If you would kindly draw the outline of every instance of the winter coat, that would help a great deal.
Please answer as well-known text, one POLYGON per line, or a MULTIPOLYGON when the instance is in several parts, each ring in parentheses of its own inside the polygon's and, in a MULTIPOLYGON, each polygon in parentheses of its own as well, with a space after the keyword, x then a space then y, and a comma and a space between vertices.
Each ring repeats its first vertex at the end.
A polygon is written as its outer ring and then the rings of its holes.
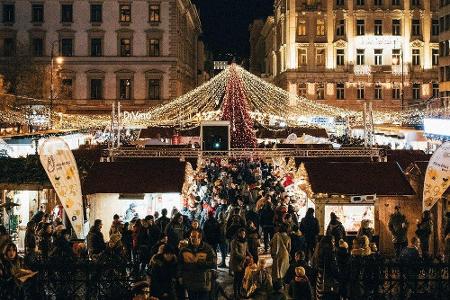
POLYGON ((260 244, 259 241, 259 234, 257 229, 249 228, 247 228, 247 236, 248 246, 250 254, 254 257, 254 261, 257 261, 258 257, 258 249, 260 244))
POLYGON ((394 243, 402 243, 407 242, 407 238, 408 222, 403 214, 399 213, 395 213, 390 216, 390 217, 388 225, 390 231, 392 235, 393 244, 394 243))
POLYGON ((282 279, 285 275, 289 267, 289 255, 291 248, 291 241, 289 236, 284 232, 277 232, 271 241, 271 255, 273 260, 272 271, 272 276, 274 280, 282 279))
POLYGON ((330 235, 334 237, 335 242, 337 242, 341 239, 345 239, 346 235, 346 232, 344 227, 340 221, 330 221, 326 231, 326 235, 330 235))
POLYGON ((52 247, 52 236, 53 235, 49 234, 42 229, 39 233, 39 237, 38 248, 40 251, 43 257, 48 257, 52 247))
POLYGON ((226 238, 229 240, 233 239, 235 237, 238 230, 245 227, 245 223, 243 219, 241 218, 240 217, 239 221, 231 219, 227 222, 226 231, 226 238))
POLYGON ((252 299, 257 300, 264 300, 268 299, 268 295, 269 295, 272 288, 272 280, 271 276, 267 270, 263 269, 253 271, 251 275, 248 283, 249 289, 247 292, 252 299))
POLYGON ((209 291, 211 288, 212 275, 210 271, 216 267, 216 255, 212 248, 207 243, 201 243, 199 247, 194 247, 190 242, 187 247, 181 248, 179 256, 179 268, 182 276, 183 284, 188 291, 209 291))
POLYGON ((432 219, 427 219, 429 220, 422 220, 417 226, 416 234, 419 239, 420 239, 421 243, 429 243, 429 240, 433 230, 433 223, 432 219))
POLYGON ((314 282, 315 275, 314 272, 313 268, 309 266, 307 261, 303 260, 297 261, 293 260, 295 261, 292 261, 286 274, 284 278, 284 284, 288 284, 294 279, 295 275, 295 268, 300 267, 304 267, 306 276, 310 279, 310 282, 314 282))
POLYGON ((222 235, 223 234, 222 229, 220 225, 216 219, 212 217, 211 217, 207 220, 206 220, 203 226, 203 233, 204 233, 203 237, 204 241, 213 246, 216 245, 221 242, 224 238, 222 235))
POLYGON ((266 203, 259 211, 260 225, 262 228, 267 227, 274 227, 274 221, 275 213, 270 203, 266 203))
POLYGON ((25 234, 24 245, 26 254, 30 252, 35 250, 37 244, 36 239, 36 235, 33 230, 27 230, 25 234))
POLYGON ((316 242, 316 239, 320 231, 319 223, 317 219, 312 215, 308 216, 308 215, 301 220, 300 225, 299 227, 302 233, 304 234, 306 243, 311 244, 316 242))
POLYGON ((370 221, 368 220, 364 220, 361 222, 361 226, 359 230, 358 229, 357 238, 358 238, 364 235, 368 237, 369 241, 373 241, 374 229, 370 227, 370 221))
POLYGON ((109 236, 110 236, 117 233, 121 233, 121 229, 123 225, 121 221, 116 221, 116 220, 112 222, 109 232, 109 236))
POLYGON ((149 295, 162 299, 175 299, 174 281, 175 281, 177 274, 177 260, 173 259, 172 261, 166 261, 163 254, 157 254, 152 257, 150 262, 150 266, 151 286, 151 294, 149 295), (163 293, 169 295, 165 298, 162 298, 163 293))
POLYGON ((312 290, 311 285, 308 278, 305 276, 299 277, 297 276, 290 282, 289 287, 289 295, 295 300, 312 300, 312 290))
POLYGON ((91 256, 100 254, 101 252, 105 250, 106 246, 102 232, 99 230, 97 230, 93 227, 91 227, 87 237, 87 245, 89 253, 91 256))
POLYGON ((164 233, 166 230, 167 225, 170 223, 170 218, 169 218, 165 216, 162 216, 156 220, 155 223, 159 228, 161 233, 164 233))
POLYGON ((289 235, 291 239, 291 249, 290 254, 291 258, 294 258, 295 257, 295 253, 301 250, 301 251, 305 251, 306 250, 306 246, 305 237, 299 233, 293 232, 289 235))
POLYGON ((170 222, 166 229, 166 233, 168 237, 168 243, 174 247, 178 247, 179 242, 187 237, 187 234, 189 230, 184 224, 180 224, 172 222, 170 222))
POLYGON ((231 250, 230 255, 230 261, 229 265, 231 270, 234 272, 242 272, 244 271, 243 266, 244 261, 249 252, 248 248, 248 244, 246 240, 242 240, 238 238, 236 238, 232 240, 230 247, 231 250))
POLYGON ((147 232, 149 241, 148 244, 150 246, 149 249, 150 249, 160 240, 161 236, 161 232, 159 228, 156 224, 155 224, 148 227, 147 232))

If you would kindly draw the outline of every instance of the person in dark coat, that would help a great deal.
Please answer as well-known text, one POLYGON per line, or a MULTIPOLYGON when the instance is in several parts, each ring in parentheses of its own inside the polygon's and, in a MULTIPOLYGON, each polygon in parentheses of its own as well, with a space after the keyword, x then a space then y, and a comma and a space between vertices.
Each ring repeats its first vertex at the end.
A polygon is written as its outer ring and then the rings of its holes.
POLYGON ((402 251, 407 245, 407 233, 409 224, 404 214, 401 213, 399 206, 395 206, 395 211, 390 217, 388 225, 390 231, 392 235, 392 239, 395 249, 396 257, 399 257, 402 251))
POLYGON ((415 233, 420 240, 420 243, 423 257, 425 258, 429 257, 429 248, 430 236, 432 235, 433 229, 433 222, 431 216, 431 214, 429 210, 425 210, 423 214, 421 221, 417 224, 417 229, 415 233))
POLYGON ((161 212, 161 217, 158 218, 155 223, 159 228, 162 233, 164 233, 168 224, 170 223, 170 218, 167 217, 168 212, 166 208, 163 208, 161 212))
POLYGON ((272 204, 270 200, 267 200, 265 204, 263 205, 259 211, 260 223, 261 228, 262 228, 264 240, 264 248, 265 252, 268 252, 270 239, 271 240, 273 238, 275 225, 274 222, 275 213, 272 204))
POLYGON ((330 222, 328 226, 326 231, 326 235, 330 235, 333 236, 335 241, 338 241, 342 239, 345 239, 346 235, 346 232, 344 227, 337 216, 334 212, 330 212, 330 222))
POLYGON ((297 267, 295 270, 295 275, 294 279, 290 282, 289 287, 289 295, 295 300, 312 300, 312 290, 311 285, 308 278, 305 273, 305 269, 302 267, 297 267))
POLYGON ((175 282, 177 274, 177 258, 175 253, 175 249, 171 246, 166 244, 164 245, 161 253, 156 254, 151 258, 150 265, 150 270, 151 284, 150 295, 157 298, 161 300, 176 300, 175 291, 175 282))
POLYGON ((87 241, 88 251, 91 258, 96 258, 101 253, 105 250, 106 246, 103 235, 101 231, 102 227, 103 227, 102 220, 98 219, 96 219, 93 226, 91 227, 87 237, 87 241))
POLYGON ((167 225, 165 234, 166 233, 168 237, 168 242, 172 247, 176 248, 181 240, 185 239, 186 238, 189 231, 189 229, 185 224, 183 215, 180 213, 176 213, 171 222, 167 225))
POLYGON ((293 225, 291 232, 289 235, 291 239, 291 247, 290 256, 292 260, 298 251, 302 251, 305 252, 306 250, 306 243, 305 238, 301 231, 299 229, 297 225, 293 225))
POLYGON ((348 244, 344 241, 340 239, 339 245, 336 251, 336 257, 338 268, 338 280, 340 288, 339 291, 341 299, 347 299, 349 295, 350 268, 351 267, 350 260, 350 254, 348 250, 348 244))
POLYGON ((206 215, 206 220, 203 225, 203 231, 204 241, 210 245, 213 249, 216 253, 217 252, 217 248, 219 244, 219 243, 223 237, 221 237, 222 233, 220 225, 216 219, 213 217, 214 213, 209 211, 206 215))
POLYGON ((305 235, 306 250, 305 254, 308 259, 312 257, 316 246, 317 241, 317 237, 320 231, 319 223, 317 219, 314 215, 314 208, 309 208, 306 213, 305 217, 301 220, 299 229, 305 235))
POLYGON ((246 228, 247 234, 248 249, 249 253, 252 255, 254 263, 258 263, 258 256, 259 240, 260 238, 258 230, 256 226, 257 225, 252 222, 254 221, 249 221, 248 223, 247 230, 246 228))
POLYGON ((53 229, 51 224, 49 223, 45 223, 39 233, 39 237, 38 248, 43 258, 47 258, 52 248, 52 237, 53 229))
POLYGON ((35 227, 36 225, 33 221, 29 221, 27 224, 25 236, 24 241, 25 255, 26 255, 31 252, 34 252, 36 249, 37 244, 36 239, 35 227))
POLYGON ((315 273, 313 269, 309 266, 304 252, 302 251, 298 251, 297 253, 296 251, 294 258, 291 262, 288 270, 283 280, 286 285, 290 285, 288 284, 294 279, 295 275, 295 269, 298 267, 302 267, 305 269, 306 275, 310 280, 310 282, 315 282, 315 273))

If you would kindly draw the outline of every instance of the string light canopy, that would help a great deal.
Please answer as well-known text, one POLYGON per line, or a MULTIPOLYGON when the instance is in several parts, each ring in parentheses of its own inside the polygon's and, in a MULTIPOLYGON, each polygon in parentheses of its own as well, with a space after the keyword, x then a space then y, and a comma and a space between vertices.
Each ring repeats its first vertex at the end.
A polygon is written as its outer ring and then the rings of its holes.
MULTIPOLYGON (((292 94, 252 74, 236 64, 232 64, 219 74, 195 89, 175 99, 168 103, 131 114, 123 115, 121 125, 132 127, 167 126, 181 126, 185 128, 197 127, 202 121, 211 120, 219 120, 223 114, 227 83, 232 78, 238 78, 242 83, 242 92, 245 96, 251 118, 256 122, 264 126, 269 124, 271 120, 280 120, 287 126, 318 126, 311 120, 318 117, 333 118, 351 118, 353 123, 359 125, 363 123, 361 111, 346 109, 325 104, 292 94)), ((407 125, 421 124, 426 114, 439 115, 443 112, 444 108, 437 108, 430 110, 417 106, 410 106, 400 111, 391 109, 375 109, 373 113, 374 123, 379 124, 396 124, 401 123, 407 125)), ((88 115, 53 113, 55 127, 75 129, 102 128, 109 126, 111 122, 110 115, 88 115)), ((0 112, 0 122, 15 123, 21 123, 26 124, 26 116, 17 112, 0 112)))

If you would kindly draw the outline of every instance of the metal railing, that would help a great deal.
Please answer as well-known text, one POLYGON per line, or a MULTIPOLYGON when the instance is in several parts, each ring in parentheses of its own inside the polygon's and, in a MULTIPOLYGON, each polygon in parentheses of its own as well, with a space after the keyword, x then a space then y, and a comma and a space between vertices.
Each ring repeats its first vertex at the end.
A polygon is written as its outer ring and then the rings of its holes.
POLYGON ((158 148, 154 149, 150 148, 130 148, 122 147, 120 148, 108 149, 104 151, 103 156, 108 157, 112 160, 119 158, 197 158, 201 157, 216 158, 233 158, 237 159, 254 158, 292 157, 316 158, 339 157, 367 157, 379 160, 384 156, 384 150, 377 148, 359 148, 337 149, 298 149, 294 148, 262 149, 232 149, 228 151, 203 151, 199 149, 190 149, 158 148))

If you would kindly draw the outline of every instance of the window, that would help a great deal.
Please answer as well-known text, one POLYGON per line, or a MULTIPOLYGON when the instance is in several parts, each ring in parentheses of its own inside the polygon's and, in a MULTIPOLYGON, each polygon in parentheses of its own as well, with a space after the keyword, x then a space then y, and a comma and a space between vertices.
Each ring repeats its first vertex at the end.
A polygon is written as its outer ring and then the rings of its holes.
POLYGON ((337 66, 343 66, 345 63, 345 53, 344 49, 337 49, 336 52, 336 62, 337 66))
POLYGON ((432 22, 432 27, 431 34, 434 36, 438 36, 439 34, 439 20, 437 19, 433 19, 432 22))
POLYGON ((374 34, 377 35, 382 35, 383 33, 383 24, 382 20, 375 20, 374 23, 374 34))
POLYGON ((160 92, 161 90, 161 80, 159 79, 152 79, 148 80, 148 99, 153 100, 160 100, 161 98, 160 92))
POLYGON ((317 100, 324 100, 324 84, 322 83, 318 83, 317 86, 316 92, 317 100))
POLYGON ((302 97, 306 97, 307 91, 307 87, 306 83, 299 83, 298 88, 298 96, 302 97))
POLYGON ((392 22, 392 35, 399 36, 401 35, 401 20, 397 19, 393 19, 392 22))
POLYGON ((356 0, 356 5, 359 6, 364 6, 365 4, 365 0, 356 0))
POLYGON ((413 19, 412 22, 412 35, 415 36, 419 36, 421 31, 420 30, 420 20, 418 19, 413 19))
POLYGON ((306 66, 307 64, 307 49, 302 48, 298 50, 298 58, 299 66, 306 66))
POLYGON ((297 34, 300 36, 306 36, 306 21, 304 20, 299 20, 298 23, 298 30, 297 34))
POLYGON ((336 0, 336 6, 344 6, 345 4, 344 5, 344 0, 336 0))
POLYGON ((382 62, 383 50, 381 49, 374 49, 374 61, 375 65, 380 65, 384 64, 382 62))
POLYGON ((382 6, 383 4, 383 0, 374 0, 374 6, 382 6))
POLYGON ((62 79, 61 84, 61 92, 60 90, 61 98, 64 99, 70 99, 72 98, 73 90, 73 80, 69 78, 64 78, 66 79, 62 79))
POLYGON ((432 97, 434 98, 438 98, 439 96, 439 83, 435 82, 433 82, 432 85, 432 97))
POLYGON ((391 0, 392 2, 391 1, 392 5, 393 6, 400 6, 400 0, 391 0))
POLYGON ((401 61, 399 60, 401 60, 400 53, 400 49, 392 49, 392 65, 400 65, 401 61))
POLYGON ((149 56, 160 56, 160 40, 158 39, 150 39, 149 42, 149 56))
POLYGON ((375 99, 380 100, 383 98, 382 95, 382 87, 380 83, 376 83, 375 86, 375 91, 374 89, 375 96, 374 94, 375 98, 375 99))
POLYGON ((419 100, 421 98, 420 91, 420 84, 418 83, 414 83, 412 89, 413 96, 413 100, 419 100))
POLYGON ((119 82, 119 99, 125 100, 129 100, 133 97, 131 95, 132 87, 132 81, 129 79, 120 79, 119 82))
POLYGON ((69 38, 65 38, 61 39, 61 55, 64 56, 72 56, 73 54, 73 39, 69 38))
POLYGON ((61 7, 61 22, 65 23, 69 23, 73 22, 73 5, 71 4, 62 4, 61 7))
POLYGON ((420 7, 420 0, 411 0, 411 7, 414 7, 412 8, 416 7, 416 8, 420 7))
POLYGON ((120 22, 131 22, 131 5, 129 4, 122 4, 124 5, 120 5, 119 10, 120 8, 120 22))
POLYGON ((160 18, 160 5, 158 4, 150 4, 149 9, 149 22, 154 23, 158 23, 161 21, 160 18))
POLYGON ((344 83, 337 83, 336 86, 336 98, 339 100, 344 100, 345 98, 345 88, 344 83))
POLYGON ((357 53, 356 62, 357 65, 364 65, 365 63, 365 52, 364 54, 365 50, 363 49, 357 49, 357 53))
POLYGON ((44 56, 43 55, 43 39, 41 38, 33 38, 32 41, 32 52, 33 56, 38 57, 44 56))
POLYGON ((359 36, 366 34, 365 33, 365 21, 363 20, 357 20, 356 24, 357 28, 357 33, 355 33, 359 36))
POLYGON ((44 22, 44 8, 43 4, 32 4, 32 22, 35 23, 40 23, 44 22))
POLYGON ((93 22, 102 22, 102 4, 91 4, 90 9, 90 21, 93 22))
POLYGON ((90 99, 94 100, 98 100, 103 99, 103 80, 101 79, 91 79, 90 82, 90 99))
POLYGON ((358 84, 357 89, 357 99, 360 100, 364 100, 365 96, 365 92, 364 85, 360 84, 358 84))
POLYGON ((95 57, 102 56, 102 39, 100 38, 91 38, 90 41, 90 47, 91 56, 95 57))
POLYGON ((433 48, 432 49, 432 64, 433 66, 437 66, 439 63, 439 49, 433 48))
POLYGON ((412 64, 415 66, 419 66, 420 64, 420 49, 412 49, 412 64))
POLYGON ((319 66, 324 66, 325 64, 325 49, 316 49, 316 65, 319 66))
POLYGON ((339 36, 344 36, 345 34, 345 20, 343 19, 339 20, 338 20, 336 28, 336 35, 339 36))
POLYGON ((13 4, 3 4, 3 23, 14 23, 15 21, 15 5, 13 4))
POLYGON ((324 36, 325 34, 325 23, 323 19, 318 19, 316 25, 316 35, 319 36, 324 36))
POLYGON ((392 94, 392 99, 396 100, 400 100, 401 98, 401 91, 400 87, 398 83, 396 83, 393 85, 392 94))
POLYGON ((124 39, 120 39, 120 56, 125 57, 131 56, 131 40, 127 38, 122 38, 124 39))
POLYGON ((8 56, 13 56, 15 53, 15 40, 12 38, 6 38, 2 41, 4 42, 3 49, 3 56, 10 57, 8 56))

